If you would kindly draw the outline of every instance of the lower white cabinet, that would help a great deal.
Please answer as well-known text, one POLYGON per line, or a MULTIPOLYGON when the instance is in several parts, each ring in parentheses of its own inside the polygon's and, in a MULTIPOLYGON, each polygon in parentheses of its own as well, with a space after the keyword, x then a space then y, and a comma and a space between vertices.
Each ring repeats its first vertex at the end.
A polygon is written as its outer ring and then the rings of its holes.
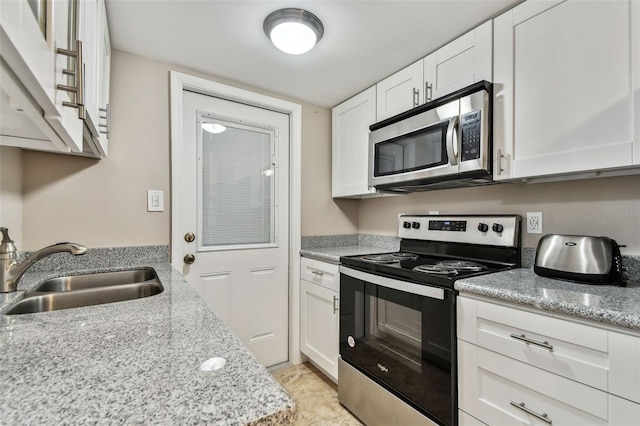
POLYGON ((458 334, 459 406, 467 425, 477 420, 488 425, 546 424, 573 425, 640 425, 640 358, 639 353, 640 337, 529 310, 459 296, 458 311, 458 334))
POLYGON ((337 383, 338 379, 339 331, 339 274, 337 265, 306 258, 301 258, 301 351, 319 368, 330 378, 337 383))

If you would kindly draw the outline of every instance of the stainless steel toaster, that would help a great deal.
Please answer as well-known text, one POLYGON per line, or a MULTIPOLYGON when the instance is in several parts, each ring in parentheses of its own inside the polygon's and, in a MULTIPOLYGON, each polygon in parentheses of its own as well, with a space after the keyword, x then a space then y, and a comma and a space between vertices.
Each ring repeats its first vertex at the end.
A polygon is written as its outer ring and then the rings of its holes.
POLYGON ((619 246, 614 239, 606 237, 549 234, 543 236, 538 243, 534 265, 534 272, 539 276, 592 284, 626 285, 619 246))

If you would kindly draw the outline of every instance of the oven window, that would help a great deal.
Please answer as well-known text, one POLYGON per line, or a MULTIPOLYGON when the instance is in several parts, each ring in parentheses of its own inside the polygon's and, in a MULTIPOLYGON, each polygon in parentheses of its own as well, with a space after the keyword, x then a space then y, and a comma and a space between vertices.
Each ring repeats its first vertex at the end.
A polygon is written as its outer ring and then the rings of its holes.
POLYGON ((452 351, 455 334, 453 292, 447 291, 443 300, 413 294, 373 284, 341 274, 340 327, 340 354, 343 359, 421 411, 444 424, 451 424, 455 399, 454 371, 455 355, 452 351))
POLYGON ((448 121, 440 123, 399 137, 374 144, 374 176, 383 176, 419 170, 446 164, 448 160, 446 152, 446 134, 448 121))

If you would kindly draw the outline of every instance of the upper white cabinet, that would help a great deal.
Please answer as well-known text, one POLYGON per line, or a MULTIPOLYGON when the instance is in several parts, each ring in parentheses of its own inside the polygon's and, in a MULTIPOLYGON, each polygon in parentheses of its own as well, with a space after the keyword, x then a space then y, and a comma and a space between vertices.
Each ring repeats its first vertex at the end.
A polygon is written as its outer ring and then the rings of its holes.
POLYGON ((424 58, 425 102, 438 98, 482 80, 491 82, 493 78, 492 73, 492 21, 488 21, 478 27, 446 45, 424 58))
POLYGON ((104 79, 109 80, 109 68, 102 66, 104 48, 98 45, 104 33, 108 34, 104 0, 54 0, 45 2, 14 0, 0 1, 0 48, 2 79, 0 83, 3 118, 0 122, 0 144, 32 149, 101 157, 107 153, 99 148, 100 110, 92 107, 98 102, 99 87, 105 86, 104 79))
POLYGON ((109 33, 106 16, 106 8, 104 0, 86 0, 82 2, 83 8, 81 12, 83 19, 80 20, 80 36, 83 41, 83 61, 85 65, 85 104, 87 116, 85 122, 89 130, 97 156, 106 157, 108 152, 109 124, 109 118, 110 58, 111 54, 109 33))
POLYGON ((399 71, 376 84, 377 98, 377 108, 376 121, 380 121, 416 107, 424 102, 424 92, 422 89, 424 80, 423 59, 422 59, 399 71))
POLYGON ((640 4, 636 1, 569 1, 526 2, 496 18, 494 24, 494 113, 495 179, 514 179, 568 174, 629 167, 640 164, 639 120, 640 56, 640 4), (636 110, 634 117, 634 89, 636 110))
POLYGON ((358 198, 381 195, 374 188, 368 186, 368 171, 369 163, 368 150, 369 126, 375 123, 413 108, 423 103, 445 95, 481 80, 492 81, 492 22, 488 21, 431 54, 385 79, 374 86, 333 108, 332 115, 332 197, 358 198))
POLYGON ((492 81, 492 22, 489 21, 444 46, 431 54, 394 74, 377 84, 377 112, 376 121, 381 121, 388 118, 482 80, 492 81))
POLYGON ((375 188, 368 187, 368 148, 369 126, 376 122, 376 90, 375 86, 362 92, 332 109, 332 197, 357 197, 375 194, 375 188))

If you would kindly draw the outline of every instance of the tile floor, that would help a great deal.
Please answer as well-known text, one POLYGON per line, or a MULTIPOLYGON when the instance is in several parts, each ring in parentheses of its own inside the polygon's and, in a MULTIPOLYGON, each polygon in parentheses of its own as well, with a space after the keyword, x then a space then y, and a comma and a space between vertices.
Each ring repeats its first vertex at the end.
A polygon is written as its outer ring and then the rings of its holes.
POLYGON ((295 400, 298 408, 298 419, 295 426, 325 425, 348 426, 359 426, 363 425, 338 402, 337 385, 327 378, 315 367, 309 363, 305 363, 276 370, 271 372, 276 379, 295 400))

